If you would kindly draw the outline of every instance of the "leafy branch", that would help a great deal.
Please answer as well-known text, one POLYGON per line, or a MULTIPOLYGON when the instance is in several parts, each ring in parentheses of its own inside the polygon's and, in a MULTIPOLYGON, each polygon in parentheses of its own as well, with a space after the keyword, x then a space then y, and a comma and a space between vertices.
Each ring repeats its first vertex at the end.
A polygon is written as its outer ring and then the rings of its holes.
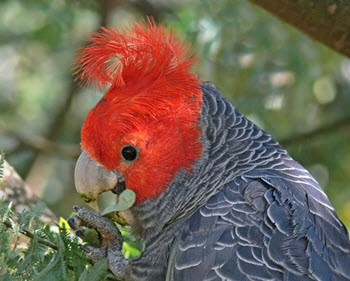
POLYGON ((12 210, 12 204, 2 200, 0 204, 0 280, 55 280, 80 281, 87 280, 92 281, 117 280, 109 274, 107 260, 102 260, 94 264, 92 264, 80 247, 78 238, 70 234, 67 224, 63 219, 58 226, 50 226, 43 223, 40 218, 45 209, 44 204, 39 204, 30 210, 26 210, 20 213, 15 216, 12 210))
MULTIPOLYGON (((20 228, 19 231, 22 234, 32 239, 36 238, 38 242, 39 243, 48 247, 52 249, 57 251, 58 250, 58 246, 55 244, 49 241, 39 237, 36 237, 35 234, 31 233, 30 231, 26 229, 20 228)), ((12 230, 12 224, 6 221, 2 223, 8 228, 11 228, 12 230)))

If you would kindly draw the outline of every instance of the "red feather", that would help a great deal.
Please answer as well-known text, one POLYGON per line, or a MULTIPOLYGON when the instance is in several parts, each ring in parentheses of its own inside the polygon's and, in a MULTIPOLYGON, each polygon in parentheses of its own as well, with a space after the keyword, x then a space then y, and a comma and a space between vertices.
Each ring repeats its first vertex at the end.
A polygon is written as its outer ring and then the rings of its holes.
POLYGON ((134 25, 132 29, 128 29, 121 33, 114 29, 103 29, 91 39, 92 44, 84 49, 78 59, 77 67, 80 79, 88 83, 94 83, 101 87, 111 84, 108 91, 100 101, 90 112, 82 129, 82 147, 94 159, 109 169, 117 169, 124 173, 127 188, 132 189, 136 194, 138 202, 157 196, 166 188, 179 170, 190 170, 195 160, 199 158, 202 150, 202 145, 200 140, 201 132, 199 122, 199 117, 202 105, 200 81, 190 70, 195 60, 188 46, 175 39, 171 31, 155 24, 151 19, 148 22, 134 25), (123 146, 130 144, 137 146, 140 150, 140 156, 132 163, 126 163, 121 157, 120 151, 123 146))
POLYGON ((109 82, 112 87, 120 87, 126 84, 141 80, 144 82, 150 82, 162 78, 162 76, 172 76, 186 73, 196 60, 189 47, 174 38, 171 30, 165 31, 162 26, 157 26, 152 19, 145 23, 135 23, 132 29, 127 29, 122 33, 115 29, 111 29, 101 28, 102 32, 94 34, 94 37, 90 40, 92 44, 85 48, 77 60, 76 73, 80 79, 88 84, 94 83, 101 88, 106 86, 109 82))

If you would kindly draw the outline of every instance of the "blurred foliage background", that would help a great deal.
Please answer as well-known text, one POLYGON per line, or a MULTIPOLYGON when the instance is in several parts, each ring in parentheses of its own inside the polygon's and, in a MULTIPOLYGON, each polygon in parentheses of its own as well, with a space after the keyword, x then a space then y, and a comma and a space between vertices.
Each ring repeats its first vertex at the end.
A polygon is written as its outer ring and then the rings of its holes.
POLYGON ((88 112, 100 98, 103 92, 93 88, 81 88, 76 85, 72 74, 73 62, 79 48, 85 44, 88 37, 101 26, 125 26, 148 15, 167 26, 172 26, 178 36, 191 42, 201 58, 195 70, 201 78, 215 83, 226 97, 233 102, 240 111, 281 142, 294 158, 307 168, 323 186, 344 223, 350 228, 350 64, 348 59, 322 46, 263 11, 244 0, 201 1, 131 0, 30 0, 0 0, 0 150, 6 151, 6 158, 58 216, 69 216, 74 204, 83 204, 74 187, 73 178, 75 162, 79 154, 79 141, 80 129, 88 112))

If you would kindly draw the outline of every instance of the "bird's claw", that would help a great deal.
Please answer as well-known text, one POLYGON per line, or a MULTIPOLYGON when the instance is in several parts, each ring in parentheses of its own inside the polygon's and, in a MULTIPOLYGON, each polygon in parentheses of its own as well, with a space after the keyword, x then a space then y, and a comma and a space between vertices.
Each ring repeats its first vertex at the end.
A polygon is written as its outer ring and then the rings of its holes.
POLYGON ((68 218, 67 221, 70 227, 74 230, 76 230, 80 228, 81 227, 86 226, 86 224, 79 216, 75 215, 73 216, 68 218))
POLYGON ((103 246, 109 243, 112 243, 114 247, 119 244, 121 250, 122 241, 122 237, 118 229, 115 225, 111 220, 85 208, 76 206, 74 206, 74 209, 78 214, 71 217, 67 219, 68 223, 73 230, 75 230, 77 236, 84 240, 87 236, 83 227, 91 228, 96 230, 99 233, 101 240, 103 246))
POLYGON ((115 225, 111 220, 85 208, 74 206, 74 210, 78 213, 78 216, 74 216, 68 219, 68 223, 71 225, 72 229, 78 230, 82 226, 86 226, 90 228, 96 229, 100 234, 102 238, 102 242, 105 243, 108 241, 113 241, 114 244, 118 243, 122 244, 122 237, 118 229, 115 225))
POLYGON ((104 246, 104 248, 97 248, 90 246, 88 246, 80 244, 80 248, 85 252, 87 256, 94 260, 99 260, 107 257, 107 250, 104 246))
POLYGON ((73 207, 77 214, 71 217, 67 220, 71 228, 75 231, 76 235, 84 240, 87 240, 88 233, 87 235, 88 228, 94 229, 98 232, 99 248, 88 245, 80 245, 81 249, 86 253, 86 255, 94 260, 98 260, 107 257, 109 261, 110 268, 116 276, 120 277, 124 275, 128 262, 122 253, 122 246, 123 242, 121 234, 116 226, 111 220, 85 208, 76 206, 73 207))
POLYGON ((79 237, 84 240, 86 237, 85 232, 83 230, 79 229, 77 230, 76 230, 75 234, 79 237))

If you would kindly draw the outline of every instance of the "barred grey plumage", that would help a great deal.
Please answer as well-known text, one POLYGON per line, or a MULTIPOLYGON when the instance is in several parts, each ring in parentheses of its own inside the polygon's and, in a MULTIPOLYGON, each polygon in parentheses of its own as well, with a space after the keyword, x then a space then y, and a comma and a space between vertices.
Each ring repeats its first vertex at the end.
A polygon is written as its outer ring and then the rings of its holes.
MULTIPOLYGON (((139 259, 127 260, 121 253, 122 237, 113 223, 109 220, 84 208, 74 207, 79 217, 74 216, 68 220, 74 230, 87 223, 99 231, 104 242, 102 248, 83 247, 90 256, 99 257, 107 256, 111 270, 125 281, 205 281, 222 280, 245 281, 295 281, 299 280, 312 281, 350 281, 350 244, 347 231, 337 216, 326 195, 314 178, 299 164, 269 135, 260 129, 236 110, 233 105, 224 99, 216 88, 211 83, 201 83, 203 106, 198 125, 202 131, 203 153, 195 164, 193 171, 178 171, 170 185, 157 198, 134 205, 130 210, 131 218, 130 222, 134 235, 145 242, 145 249, 139 259)), ((110 170, 105 169, 105 173, 109 174, 110 170)), ((102 166, 95 166, 99 169, 103 170, 102 166)))
POLYGON ((204 153, 191 174, 181 171, 177 174, 172 183, 159 198, 146 201, 133 207, 135 234, 146 241, 146 249, 140 258, 129 263, 127 270, 126 280, 180 280, 185 281, 218 280, 237 280, 241 281, 274 280, 294 281, 298 280, 337 281, 350 280, 350 245, 347 231, 337 216, 326 195, 314 178, 285 151, 277 142, 238 112, 229 102, 224 99, 216 88, 211 83, 202 83, 202 89, 204 102, 200 123, 203 134, 204 153))

